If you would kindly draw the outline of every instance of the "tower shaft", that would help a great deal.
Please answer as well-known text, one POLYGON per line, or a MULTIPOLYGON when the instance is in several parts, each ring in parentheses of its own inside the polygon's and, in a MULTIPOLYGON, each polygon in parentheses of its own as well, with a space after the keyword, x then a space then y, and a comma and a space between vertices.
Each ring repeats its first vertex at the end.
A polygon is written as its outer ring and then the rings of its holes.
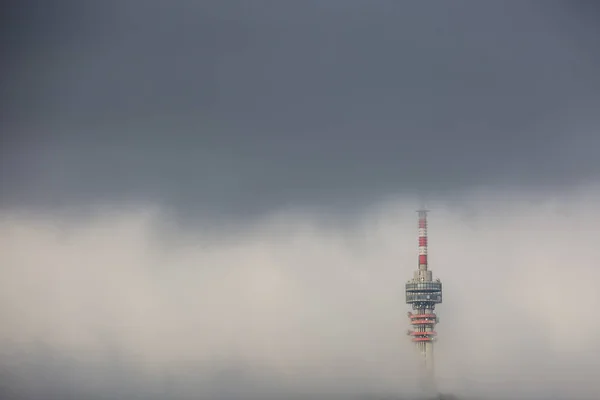
POLYGON ((412 306, 413 311, 408 313, 409 319, 413 329, 408 332, 421 356, 424 363, 424 379, 428 387, 434 385, 434 349, 433 345, 437 337, 435 327, 438 322, 438 318, 434 311, 436 304, 442 303, 442 284, 439 279, 433 280, 432 273, 428 266, 427 210, 418 210, 418 267, 414 274, 413 279, 406 283, 406 303, 412 306))

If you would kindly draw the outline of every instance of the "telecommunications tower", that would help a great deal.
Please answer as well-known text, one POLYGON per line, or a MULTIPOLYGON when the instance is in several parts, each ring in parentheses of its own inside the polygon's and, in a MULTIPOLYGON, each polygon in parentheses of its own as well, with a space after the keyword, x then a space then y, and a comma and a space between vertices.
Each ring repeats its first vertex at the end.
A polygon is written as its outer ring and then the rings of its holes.
POLYGON ((418 211, 418 268, 414 273, 413 279, 406 283, 406 303, 412 305, 413 312, 407 312, 412 329, 407 332, 414 343, 424 362, 424 384, 430 388, 435 388, 433 347, 436 337, 435 327, 439 320, 435 313, 435 305, 442 302, 442 284, 439 279, 433 280, 432 271, 428 269, 428 261, 427 210, 422 209, 418 211))

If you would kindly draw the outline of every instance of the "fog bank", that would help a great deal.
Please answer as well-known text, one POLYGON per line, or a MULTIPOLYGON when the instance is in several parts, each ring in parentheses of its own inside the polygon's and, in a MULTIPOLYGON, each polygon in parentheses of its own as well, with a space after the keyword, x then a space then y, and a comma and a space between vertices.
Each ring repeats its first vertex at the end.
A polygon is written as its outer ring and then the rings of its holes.
MULTIPOLYGON (((88 218, 3 212, 0 219, 0 339, 7 388, 30 398, 49 392, 94 395, 125 393, 147 396, 211 398, 323 394, 383 394, 411 395, 416 393, 413 348, 404 334, 408 327, 402 287, 416 266, 415 202, 410 199, 394 199, 370 210, 358 223, 343 228, 323 226, 313 214, 285 212, 233 231, 211 233, 206 229, 180 230, 157 208, 106 209, 88 218)), ((600 303, 595 284, 600 277, 594 234, 600 221, 597 190, 584 189, 575 196, 550 198, 483 193, 453 206, 446 203, 432 204, 430 228, 430 266, 445 285, 444 303, 438 307, 437 372, 441 391, 469 395, 483 394, 488 397, 521 398, 528 393, 537 398, 587 398, 600 390, 596 377, 600 369, 596 336, 599 323, 593 316, 600 303)))

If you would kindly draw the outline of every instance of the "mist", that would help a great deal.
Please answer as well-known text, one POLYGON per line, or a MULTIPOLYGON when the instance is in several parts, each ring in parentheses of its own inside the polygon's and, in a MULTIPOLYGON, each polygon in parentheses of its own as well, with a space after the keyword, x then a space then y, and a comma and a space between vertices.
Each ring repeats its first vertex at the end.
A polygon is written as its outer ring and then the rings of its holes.
MULTIPOLYGON (((5 391, 32 399, 85 394, 86 398, 110 398, 111 393, 132 398, 230 398, 391 395, 405 398, 418 394, 415 349, 404 334, 408 327, 402 287, 416 266, 415 198, 392 198, 371 208, 354 225, 342 227, 321 224, 318 215, 294 210, 274 214, 226 233, 178 228, 159 207, 120 207, 108 205, 86 216, 2 212, 0 220, 0 311, 5 391)), ((594 234, 600 221, 598 187, 584 187, 568 195, 551 196, 528 193, 473 192, 459 203, 433 202, 430 223, 430 267, 445 285, 444 303, 437 307, 440 319, 436 357, 438 383, 442 392, 496 399, 592 398, 600 390, 597 334, 599 322, 593 316, 600 303, 595 284, 600 277, 594 234)))

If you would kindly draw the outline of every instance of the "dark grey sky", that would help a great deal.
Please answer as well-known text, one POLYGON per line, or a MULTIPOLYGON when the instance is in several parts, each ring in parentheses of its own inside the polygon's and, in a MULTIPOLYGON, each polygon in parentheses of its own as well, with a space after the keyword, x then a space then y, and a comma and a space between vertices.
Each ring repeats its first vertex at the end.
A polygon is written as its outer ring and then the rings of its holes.
POLYGON ((473 1, 423 2, 336 0, 321 1, 117 1, 30 1, 12 9, 13 26, 4 87, 0 206, 59 207, 102 201, 148 201, 170 206, 185 213, 207 211, 214 215, 252 215, 287 206, 353 207, 368 204, 387 194, 411 192, 442 196, 479 185, 554 188, 596 179, 600 172, 598 131, 600 96, 600 36, 598 7, 589 2, 524 1, 504 2, 473 1))

